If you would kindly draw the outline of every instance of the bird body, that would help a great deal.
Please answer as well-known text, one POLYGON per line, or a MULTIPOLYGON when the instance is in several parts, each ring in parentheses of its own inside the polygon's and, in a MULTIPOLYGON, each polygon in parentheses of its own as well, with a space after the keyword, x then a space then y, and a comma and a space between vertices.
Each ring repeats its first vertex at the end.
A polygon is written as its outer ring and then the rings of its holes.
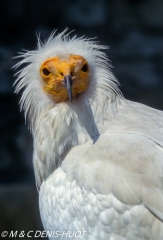
POLYGON ((70 233, 62 235, 64 231, 71 231, 71 239, 86 239, 90 240, 101 239, 110 240, 115 239, 159 239, 163 239, 163 130, 163 112, 138 103, 131 102, 123 98, 116 84, 117 82, 110 70, 105 54, 101 50, 106 48, 87 39, 75 37, 71 39, 64 32, 54 37, 53 34, 44 45, 39 42, 38 50, 23 54, 24 59, 17 64, 17 68, 23 63, 29 63, 29 65, 19 72, 17 83, 17 91, 25 87, 21 100, 21 105, 29 119, 34 141, 34 148, 33 161, 37 187, 39 191, 39 202, 41 218, 46 231, 59 231, 58 237, 49 235, 49 239, 67 239, 70 233), (86 231, 81 233, 76 231, 86 231))

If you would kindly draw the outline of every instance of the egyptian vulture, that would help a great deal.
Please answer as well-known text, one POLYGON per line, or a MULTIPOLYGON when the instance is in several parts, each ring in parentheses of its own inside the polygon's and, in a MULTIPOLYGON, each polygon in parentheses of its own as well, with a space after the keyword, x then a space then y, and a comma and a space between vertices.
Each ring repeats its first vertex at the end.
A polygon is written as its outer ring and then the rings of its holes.
POLYGON ((65 31, 57 35, 55 31, 44 44, 38 37, 38 50, 21 52, 19 56, 23 59, 16 65, 16 69, 25 64, 25 66, 17 72, 16 93, 23 89, 20 105, 29 121, 34 141, 33 163, 37 188, 39 192, 39 205, 42 222, 45 229, 48 233, 49 239, 55 239, 120 240, 133 240, 144 239, 163 240, 163 112, 135 102, 124 99, 118 87, 118 83, 111 71, 109 62, 104 52, 105 47, 91 39, 83 37, 72 37, 65 31))

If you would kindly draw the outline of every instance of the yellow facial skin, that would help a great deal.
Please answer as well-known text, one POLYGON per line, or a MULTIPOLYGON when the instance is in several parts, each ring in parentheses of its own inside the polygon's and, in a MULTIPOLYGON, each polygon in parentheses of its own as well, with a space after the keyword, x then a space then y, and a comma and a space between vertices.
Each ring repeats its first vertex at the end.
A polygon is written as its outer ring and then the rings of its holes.
POLYGON ((72 97, 73 99, 77 97, 78 95, 82 93, 88 88, 89 84, 88 76, 89 72, 89 68, 86 59, 81 56, 77 55, 71 55, 66 59, 60 59, 59 57, 55 57, 47 59, 41 66, 40 69, 40 74, 42 78, 45 85, 44 84, 44 89, 57 103, 62 102, 68 99, 69 99, 68 91, 67 90, 64 84, 64 79, 66 75, 67 75, 71 76, 72 82, 72 97))

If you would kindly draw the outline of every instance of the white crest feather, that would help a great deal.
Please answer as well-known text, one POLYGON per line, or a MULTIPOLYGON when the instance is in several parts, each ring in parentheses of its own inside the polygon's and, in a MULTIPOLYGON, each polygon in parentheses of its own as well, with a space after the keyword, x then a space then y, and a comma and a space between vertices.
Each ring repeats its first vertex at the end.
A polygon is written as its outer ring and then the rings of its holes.
POLYGON ((15 69, 27 64, 24 68, 18 71, 15 75, 19 76, 15 82, 16 88, 15 92, 17 93, 21 90, 25 88, 20 101, 21 107, 25 112, 25 116, 29 115, 30 120, 33 128, 34 120, 41 111, 55 106, 55 104, 43 90, 42 91, 43 84, 42 80, 39 74, 39 68, 43 61, 50 57, 57 56, 66 56, 72 54, 76 54, 81 55, 86 58, 89 64, 90 68, 90 75, 91 83, 89 88, 86 92, 82 97, 90 99, 90 101, 95 98, 98 102, 104 93, 111 100, 116 95, 121 95, 121 94, 117 86, 117 80, 113 75, 110 70, 110 66, 107 58, 105 54, 102 50, 107 49, 107 47, 100 45, 96 42, 91 39, 88 39, 83 37, 77 38, 77 35, 71 38, 66 28, 61 34, 56 35, 56 31, 53 31, 48 40, 43 44, 40 39, 40 36, 37 36, 38 39, 37 50, 33 51, 26 51, 19 53, 20 55, 16 58, 23 58, 20 62, 15 65, 15 69))

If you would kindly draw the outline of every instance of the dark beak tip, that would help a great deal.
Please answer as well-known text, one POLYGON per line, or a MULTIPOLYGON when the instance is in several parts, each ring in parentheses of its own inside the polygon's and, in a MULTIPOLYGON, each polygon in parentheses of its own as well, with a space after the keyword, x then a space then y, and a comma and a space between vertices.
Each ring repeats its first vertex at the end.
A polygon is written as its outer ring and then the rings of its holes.
POLYGON ((68 94, 70 102, 72 102, 73 98, 72 97, 72 77, 69 75, 65 75, 64 80, 64 84, 68 92, 68 94))

